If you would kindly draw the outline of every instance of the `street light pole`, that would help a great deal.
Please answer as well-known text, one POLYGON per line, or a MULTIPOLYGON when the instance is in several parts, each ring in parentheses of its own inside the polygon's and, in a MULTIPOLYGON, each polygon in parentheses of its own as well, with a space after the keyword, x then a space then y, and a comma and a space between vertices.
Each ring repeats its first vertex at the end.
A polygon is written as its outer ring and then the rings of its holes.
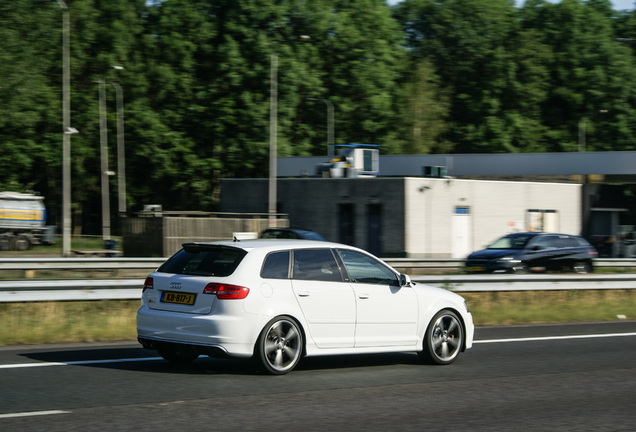
POLYGON ((125 162, 124 122, 123 92, 121 86, 116 82, 110 82, 110 84, 114 87, 116 94, 117 126, 117 156, 118 192, 118 208, 120 217, 125 216, 127 211, 126 202, 126 185, 125 162))
POLYGON ((321 101, 325 103, 327 107, 327 133, 328 153, 329 158, 334 155, 334 108, 333 104, 330 100, 326 99, 316 98, 307 98, 307 100, 314 101, 321 101))
MULTIPOLYGON (((269 186, 268 221, 269 227, 277 227, 277 127, 278 83, 278 55, 274 51, 270 56, 270 103, 269 136, 269 186)), ((311 38, 307 35, 301 35, 297 40, 304 41, 309 41, 311 38)))
POLYGON ((102 217, 102 232, 104 241, 110 240, 110 211, 109 188, 108 154, 107 137, 107 112, 105 90, 105 86, 106 82, 102 80, 97 82, 99 89, 99 109, 100 131, 100 149, 101 171, 102 217))
POLYGON ((63 22, 62 39, 63 73, 63 135, 62 158, 62 168, 63 172, 62 179, 62 256, 66 257, 70 256, 71 242, 71 153, 71 134, 78 132, 71 127, 70 96, 70 14, 66 3, 62 0, 56 0, 62 11, 62 18, 63 22))
POLYGON ((270 134, 269 139, 270 143, 269 154, 269 207, 268 211, 269 221, 269 227, 277 227, 277 186, 276 182, 277 168, 277 110, 278 88, 278 58, 277 54, 273 53, 270 58, 270 134))

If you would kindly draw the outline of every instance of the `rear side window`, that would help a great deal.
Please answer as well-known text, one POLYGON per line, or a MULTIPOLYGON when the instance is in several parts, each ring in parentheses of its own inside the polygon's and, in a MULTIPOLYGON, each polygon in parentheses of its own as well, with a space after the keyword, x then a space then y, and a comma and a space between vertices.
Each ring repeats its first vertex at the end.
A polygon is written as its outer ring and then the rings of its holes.
POLYGON ((230 247, 195 245, 185 245, 184 249, 178 252, 161 266, 157 271, 165 273, 194 275, 207 276, 228 276, 233 273, 247 252, 241 249, 230 247))
POLYGON ((284 251, 282 252, 278 252, 270 253, 265 259, 261 272, 261 278, 282 279, 287 279, 289 276, 289 261, 290 251, 284 251))
POLYGON ((560 238, 560 242, 559 247, 564 248, 574 248, 579 247, 581 246, 577 240, 575 238, 567 236, 563 236, 561 237, 560 238))
POLYGON ((578 246, 582 246, 591 247, 591 246, 587 240, 581 237, 573 237, 576 241, 578 244, 578 246))

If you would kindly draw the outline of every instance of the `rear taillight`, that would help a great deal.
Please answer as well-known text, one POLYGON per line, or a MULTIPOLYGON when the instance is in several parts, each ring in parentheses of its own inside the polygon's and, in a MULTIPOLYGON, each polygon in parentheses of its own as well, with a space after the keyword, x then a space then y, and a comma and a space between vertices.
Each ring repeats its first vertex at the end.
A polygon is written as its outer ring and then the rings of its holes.
POLYGON ((591 257, 598 257, 598 253, 596 249, 592 248, 588 250, 588 256, 591 257))
POLYGON ((215 295, 219 299, 227 300, 236 299, 242 299, 246 298, 249 292, 249 288, 234 285, 217 283, 210 283, 203 289, 203 294, 208 294, 215 295))
POLYGON ((142 293, 149 289, 153 289, 154 287, 154 282, 152 277, 147 277, 144 283, 142 293))

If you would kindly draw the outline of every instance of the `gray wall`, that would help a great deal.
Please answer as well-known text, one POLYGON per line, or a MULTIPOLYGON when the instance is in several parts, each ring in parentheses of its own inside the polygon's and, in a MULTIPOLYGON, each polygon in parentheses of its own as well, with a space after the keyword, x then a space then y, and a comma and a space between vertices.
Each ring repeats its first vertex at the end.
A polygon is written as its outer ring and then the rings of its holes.
MULTIPOLYGON (((497 176, 508 175, 512 176, 533 175, 555 176, 570 175, 603 175, 629 182, 636 182, 636 151, 620 151, 616 152, 574 152, 540 153, 490 154, 443 154, 421 155, 380 155, 380 176, 423 176, 423 166, 445 166, 449 176, 497 176)), ((277 175, 282 177, 289 176, 315 176, 317 165, 327 161, 327 157, 315 156, 313 157, 278 157, 277 162, 277 175)))
MULTIPOLYGON (((267 218, 239 217, 136 217, 124 218, 123 231, 123 244, 125 256, 168 257, 178 251, 184 242, 200 242, 226 240, 232 240, 235 233, 252 232, 260 232, 268 227, 268 222, 267 218)), ((282 218, 281 224, 286 227, 288 220, 282 218)))
MULTIPOLYGON (((278 179, 277 184, 278 211, 289 215, 290 226, 304 228, 320 233, 330 241, 345 242, 341 232, 341 213, 343 204, 353 209, 354 224, 350 244, 384 256, 403 254, 405 249, 404 240, 404 178, 368 178, 332 179, 314 178, 278 179), (379 210, 380 230, 369 227, 369 209, 379 210), (381 250, 373 250, 377 244, 381 250)), ((223 179, 221 189, 221 212, 268 212, 268 179, 223 179)))

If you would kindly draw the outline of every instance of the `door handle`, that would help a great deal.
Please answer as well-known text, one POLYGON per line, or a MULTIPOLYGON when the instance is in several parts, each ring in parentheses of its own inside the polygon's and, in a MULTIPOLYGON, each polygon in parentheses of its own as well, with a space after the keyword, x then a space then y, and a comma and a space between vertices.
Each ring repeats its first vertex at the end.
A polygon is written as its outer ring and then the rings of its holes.
POLYGON ((307 297, 311 294, 307 291, 300 291, 299 293, 298 291, 298 296, 301 297, 307 297))
POLYGON ((370 297, 369 294, 365 293, 362 293, 357 296, 361 299, 368 299, 370 297))

